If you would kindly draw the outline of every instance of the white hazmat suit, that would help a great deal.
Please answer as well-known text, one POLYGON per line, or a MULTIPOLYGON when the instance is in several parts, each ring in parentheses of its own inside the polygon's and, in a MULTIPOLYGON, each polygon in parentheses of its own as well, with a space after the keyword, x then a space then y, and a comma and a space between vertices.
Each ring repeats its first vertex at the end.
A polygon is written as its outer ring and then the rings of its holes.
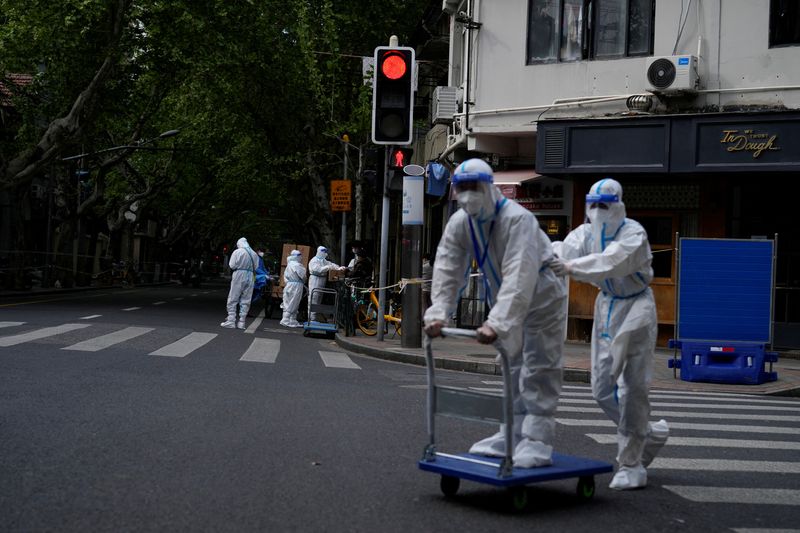
POLYGON ((627 218, 620 184, 612 179, 604 179, 594 184, 586 198, 586 210, 589 221, 572 231, 563 242, 553 243, 558 258, 550 266, 555 272, 594 285, 600 290, 595 301, 594 320, 591 342, 591 376, 593 396, 601 408, 618 427, 618 470, 609 487, 616 489, 629 489, 647 486, 646 467, 667 439, 669 430, 665 420, 649 425, 650 405, 648 395, 653 366, 653 357, 657 334, 657 322, 655 301, 649 285, 653 277, 651 265, 652 256, 646 232, 638 222, 627 218))
MULTIPOLYGON (((513 407, 514 466, 523 467, 545 466, 552 463, 552 447, 555 430, 555 413, 562 383, 562 352, 565 335, 566 291, 564 284, 547 266, 553 255, 550 240, 540 229, 536 216, 518 204, 505 198, 494 185, 491 167, 482 160, 473 159, 460 164, 453 177, 460 209, 449 219, 436 253, 431 286, 431 305, 425 313, 426 332, 434 322, 444 322, 455 310, 460 290, 465 285, 472 258, 476 261, 482 274, 486 298, 491 310, 484 324, 496 333, 510 359, 513 407), (477 182, 466 191, 468 182, 477 182)), ((502 425, 499 432, 473 445, 469 453, 504 457, 505 438, 502 425)))
POLYGON ((245 319, 250 306, 255 278, 255 271, 259 263, 259 257, 249 246, 248 241, 243 237, 237 241, 237 248, 232 254, 228 264, 232 271, 230 290, 227 301, 227 319, 219 325, 223 327, 230 328, 238 327, 240 329, 245 329, 245 319), (237 322, 237 306, 239 315, 237 322))
POLYGON ((287 258, 287 265, 284 272, 284 278, 285 286, 283 290, 283 300, 282 304, 283 312, 280 324, 287 327, 303 327, 297 320, 297 313, 303 294, 306 271, 301 262, 301 254, 299 250, 293 250, 287 258))
MULTIPOLYGON (((323 246, 318 246, 317 253, 309 262, 308 268, 309 272, 309 296, 312 304, 319 304, 322 298, 322 294, 313 292, 315 288, 325 288, 329 271, 343 268, 327 259, 328 249, 323 246)), ((317 320, 317 313, 309 312, 309 321, 313 321, 317 320)))

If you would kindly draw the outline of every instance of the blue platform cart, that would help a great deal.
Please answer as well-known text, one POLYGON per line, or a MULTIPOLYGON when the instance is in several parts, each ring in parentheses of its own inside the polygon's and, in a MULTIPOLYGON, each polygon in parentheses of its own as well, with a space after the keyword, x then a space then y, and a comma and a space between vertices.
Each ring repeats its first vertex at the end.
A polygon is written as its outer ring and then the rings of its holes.
POLYGON ((669 346, 677 350, 668 364, 684 381, 732 384, 759 384, 777 380, 777 372, 772 371, 772 364, 778 360, 778 354, 768 350, 772 339, 776 239, 711 239, 679 238, 678 259, 678 285, 676 303, 676 338, 669 341, 669 346))
MULTIPOLYGON (((448 386, 437 385, 435 379, 435 366, 430 336, 424 339, 428 381, 427 404, 427 418, 429 441, 425 448, 423 457, 418 463, 419 469, 441 475, 440 487, 445 496, 452 496, 457 493, 462 479, 509 489, 512 506, 519 511, 528 505, 528 493, 524 486, 534 483, 567 478, 577 478, 577 495, 586 501, 595 495, 594 475, 613 472, 613 466, 608 463, 569 455, 553 454, 553 464, 547 467, 527 468, 513 467, 512 429, 513 414, 510 371, 508 358, 500 344, 496 344, 499 351, 503 374, 503 394, 501 395, 448 386), (505 458, 493 458, 463 453, 451 454, 437 451, 435 440, 435 415, 447 416, 484 422, 505 423, 506 441, 505 458)), ((443 336, 458 336, 475 338, 476 334, 474 330, 442 328, 443 336)))
POLYGON ((310 293, 308 299, 308 306, 309 314, 308 319, 303 325, 303 335, 308 336, 315 334, 319 334, 324 335, 328 338, 335 338, 338 328, 336 321, 336 316, 338 300, 338 291, 331 288, 314 288, 310 293), (311 321, 311 313, 320 313, 325 315, 331 322, 311 321), (317 303, 314 303, 315 296, 319 296, 317 303))

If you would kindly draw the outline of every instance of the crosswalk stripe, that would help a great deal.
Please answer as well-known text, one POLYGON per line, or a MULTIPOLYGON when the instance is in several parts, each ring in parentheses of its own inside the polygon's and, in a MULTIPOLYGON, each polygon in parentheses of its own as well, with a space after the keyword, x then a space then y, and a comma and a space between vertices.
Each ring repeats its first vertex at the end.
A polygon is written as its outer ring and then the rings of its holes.
MULTIPOLYGON (((670 436, 667 442, 667 446, 700 447, 731 448, 758 449, 785 450, 800 450, 800 442, 784 441, 758 440, 730 439, 695 437, 678 437, 670 436)), ((587 434, 585 435, 600 444, 617 444, 617 435, 613 434, 587 434)))
POLYGON ((358 365, 353 362, 347 354, 339 352, 319 351, 319 353, 326 367, 338 368, 361 369, 358 365))
POLYGON ((53 336, 79 329, 85 328, 90 326, 90 324, 64 324, 62 325, 43 328, 29 332, 10 336, 0 337, 0 347, 4 347, 16 345, 31 341, 53 336))
POLYGON ((141 309, 141 307, 132 307, 123 309, 121 310, 127 312, 129 311, 133 311, 141 309))
MULTIPOLYGON (((701 412, 695 411, 665 411, 653 410, 649 415, 654 418, 665 418, 669 419, 673 418, 720 419, 743 420, 769 421, 782 422, 800 422, 800 416, 754 414, 732 413, 701 412)), ((586 407, 558 406, 558 412, 584 413, 588 414, 598 413, 602 413, 602 409, 595 407, 586 407)))
MULTIPOLYGON (((763 398, 746 397, 741 400, 751 404, 756 403, 761 404, 792 405, 796 408, 800 406, 800 402, 789 400, 782 400, 763 398)), ((677 400, 698 400, 703 401, 714 400, 718 400, 718 398, 709 398, 701 395, 689 396, 685 395, 681 396, 669 394, 651 394, 649 396, 651 400, 654 399, 677 400)))
MULTIPOLYGON (((749 399, 757 399, 760 397, 753 394, 714 392, 705 392, 699 393, 696 391, 681 391, 657 389, 651 389, 650 394, 666 394, 688 396, 718 397, 746 398, 749 399)), ((591 390, 591 387, 587 385, 563 385, 562 389, 582 390, 584 391, 591 390)), ((497 382, 497 384, 502 384, 502 382, 497 382)))
POLYGON ((258 338, 254 338, 250 346, 240 359, 240 361, 244 361, 268 363, 275 363, 278 354, 280 350, 281 341, 276 339, 258 338))
POLYGON ((117 331, 90 339, 62 348, 62 350, 84 351, 93 352, 98 351, 153 331, 154 328, 140 327, 128 327, 121 330, 117 331))
POLYGON ((743 504, 800 506, 800 490, 790 489, 746 488, 695 486, 671 486, 665 485, 663 488, 693 502, 712 503, 734 503, 743 504))
POLYGON ((162 305, 168 302, 164 301, 157 301, 159 302, 155 302, 151 305, 157 306, 155 305, 162 305))
MULTIPOLYGON (((786 427, 760 426, 741 425, 688 423, 676 422, 671 422, 669 425, 671 429, 679 429, 709 431, 732 432, 776 434, 783 434, 800 435, 800 428, 786 427)), ((611 420, 593 420, 571 419, 556 418, 557 422, 563 425, 570 426, 601 427, 617 427, 611 420)))
POLYGON ((182 297, 177 297, 172 300, 178 301, 181 301, 185 299, 182 297))
POLYGON ((245 331, 245 333, 252 334, 257 330, 264 318, 265 311, 263 309, 255 318, 245 331))
POLYGON ((771 528, 732 528, 731 530, 735 533, 800 533, 800 529, 771 528))
POLYGON ((666 458, 660 458, 655 459, 648 469, 688 470, 697 471, 736 472, 750 472, 780 474, 800 474, 800 463, 796 462, 780 461, 727 460, 721 459, 700 459, 666 458))
POLYGON ((3 321, 1 322, 0 323, 0 328, 8 327, 12 327, 22 325, 26 324, 23 322, 3 321))
MULTIPOLYGON (((796 412, 798 407, 798 402, 793 403, 796 407, 764 405, 738 404, 712 404, 706 403, 702 404, 694 403, 675 403, 651 402, 651 407, 688 408, 694 409, 698 408, 709 409, 740 410, 757 410, 762 412, 773 411, 787 411, 796 412)), ((562 403, 575 404, 595 404, 595 399, 571 398, 562 398, 558 401, 562 403)))
POLYGON ((96 314, 94 315, 90 315, 79 318, 82 320, 88 320, 100 317, 103 315, 96 314))
POLYGON ((149 355, 175 357, 184 357, 190 353, 206 344, 216 337, 216 333, 193 332, 176 341, 150 353, 149 355))

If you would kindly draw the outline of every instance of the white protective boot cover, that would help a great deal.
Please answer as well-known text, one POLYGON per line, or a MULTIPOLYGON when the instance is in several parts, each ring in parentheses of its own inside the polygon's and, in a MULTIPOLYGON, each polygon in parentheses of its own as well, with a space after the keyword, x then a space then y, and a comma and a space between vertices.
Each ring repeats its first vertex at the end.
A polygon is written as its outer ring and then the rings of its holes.
POLYGON ((542 442, 529 439, 524 437, 516 446, 513 456, 514 467, 529 468, 548 466, 552 465, 552 457, 553 447, 542 442))
MULTIPOLYGON (((469 454, 483 455, 493 457, 505 457, 505 425, 501 423, 500 430, 496 434, 481 440, 471 446, 469 454)), ((522 438, 521 434, 522 424, 525 415, 514 415, 514 422, 512 432, 513 443, 519 442, 522 438)))
POLYGON ((647 473, 645 468, 641 464, 633 467, 625 466, 620 466, 617 472, 611 482, 609 488, 617 490, 627 490, 646 487, 647 481, 647 473))
POLYGON ((231 329, 236 327, 235 318, 234 316, 233 318, 229 316, 224 322, 220 323, 220 326, 226 328, 231 328, 231 329))
POLYGON ((647 436, 642 457, 642 464, 645 468, 650 465, 656 456, 667 441, 669 436, 669 428, 666 420, 662 419, 657 422, 650 425, 650 432, 647 436))

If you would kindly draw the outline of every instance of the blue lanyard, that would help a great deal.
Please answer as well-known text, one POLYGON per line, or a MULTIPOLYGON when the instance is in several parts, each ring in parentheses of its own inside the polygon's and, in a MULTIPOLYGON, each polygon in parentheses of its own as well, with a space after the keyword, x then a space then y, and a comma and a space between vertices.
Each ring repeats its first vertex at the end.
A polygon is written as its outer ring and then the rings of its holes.
POLYGON ((478 263, 479 270, 483 273, 483 278, 484 286, 487 291, 490 307, 493 303, 492 301, 491 290, 487 275, 484 268, 488 255, 491 238, 497 215, 505 204, 508 199, 504 198, 502 200, 498 200, 495 205, 495 210, 485 242, 483 253, 481 253, 471 216, 468 219, 472 243, 473 245, 473 251, 475 258, 478 263))

